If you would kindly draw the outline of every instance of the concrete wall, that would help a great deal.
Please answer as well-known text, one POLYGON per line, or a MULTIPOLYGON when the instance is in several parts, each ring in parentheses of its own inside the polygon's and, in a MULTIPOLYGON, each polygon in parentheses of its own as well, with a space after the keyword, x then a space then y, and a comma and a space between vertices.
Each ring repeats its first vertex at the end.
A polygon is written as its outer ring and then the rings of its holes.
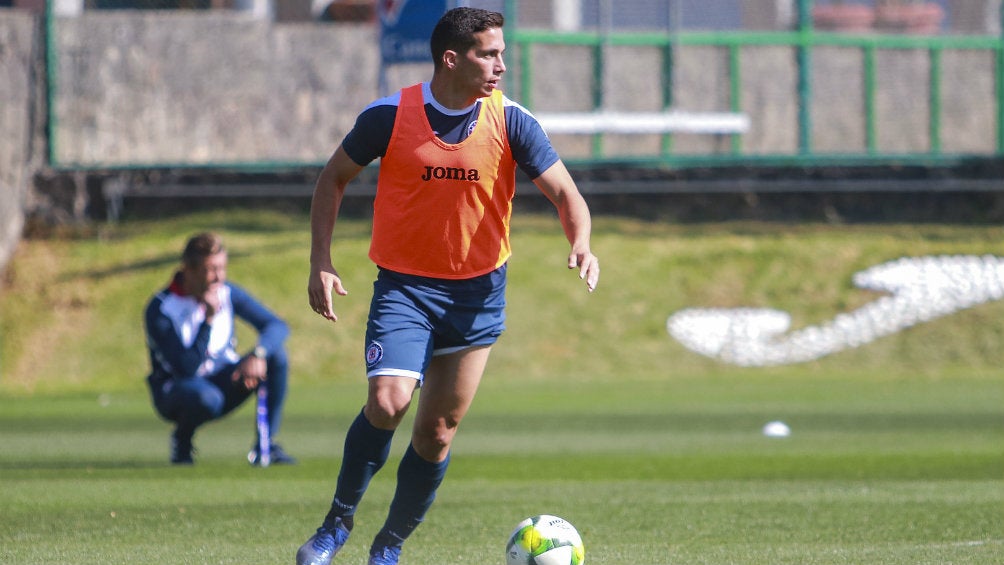
POLYGON ((0 271, 9 258, 20 238, 24 222, 24 209, 32 174, 40 162, 39 140, 41 142, 42 107, 37 104, 40 98, 39 80, 41 71, 41 32, 36 18, 25 12, 0 11, 0 271))
POLYGON ((376 94, 378 60, 372 26, 292 24, 273 24, 228 13, 90 13, 78 18, 57 21, 58 53, 55 155, 57 162, 90 166, 154 163, 210 163, 271 161, 308 162, 323 160, 352 123, 356 113, 376 94))

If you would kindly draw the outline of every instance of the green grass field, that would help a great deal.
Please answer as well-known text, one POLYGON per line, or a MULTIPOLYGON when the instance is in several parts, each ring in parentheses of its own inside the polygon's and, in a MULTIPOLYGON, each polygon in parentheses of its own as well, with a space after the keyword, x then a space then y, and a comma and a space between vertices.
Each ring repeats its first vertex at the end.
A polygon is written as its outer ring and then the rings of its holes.
MULTIPOLYGON (((455 443, 453 465, 431 513, 406 546, 403 564, 504 564, 504 539, 520 519, 543 512, 563 516, 579 527, 591 565, 736 564, 987 564, 1004 560, 1004 306, 986 304, 811 363, 760 369, 730 367, 689 353, 664 330, 667 316, 687 306, 768 306, 790 311, 796 326, 814 325, 875 298, 851 286, 852 273, 898 257, 934 254, 1003 254, 1004 228, 981 226, 654 225, 627 219, 598 218, 593 247, 603 262, 602 286, 591 296, 563 266, 566 247, 553 217, 516 217, 507 331, 496 348, 481 392, 455 443), (789 438, 765 438, 760 429, 769 420, 783 420, 793 428, 789 438)), ((373 270, 366 261, 366 222, 348 221, 336 233, 336 263, 351 293, 336 303, 340 324, 323 323, 305 305, 307 230, 303 215, 231 209, 157 221, 135 220, 73 236, 27 241, 9 265, 0 298, 0 564, 207 564, 288 563, 327 510, 336 477, 343 434, 364 400, 360 340, 373 270), (209 226, 221 230, 231 246, 231 278, 249 287, 289 320, 293 333, 289 343, 293 380, 281 442, 302 461, 296 467, 249 468, 244 458, 254 436, 251 405, 199 432, 197 466, 177 469, 166 464, 169 426, 153 416, 142 380, 147 368, 139 313, 151 293, 166 282, 186 235, 209 226)), ((362 502, 353 538, 336 562, 360 564, 392 496, 395 457, 362 502)), ((394 455, 402 452, 407 433, 398 434, 394 455)))

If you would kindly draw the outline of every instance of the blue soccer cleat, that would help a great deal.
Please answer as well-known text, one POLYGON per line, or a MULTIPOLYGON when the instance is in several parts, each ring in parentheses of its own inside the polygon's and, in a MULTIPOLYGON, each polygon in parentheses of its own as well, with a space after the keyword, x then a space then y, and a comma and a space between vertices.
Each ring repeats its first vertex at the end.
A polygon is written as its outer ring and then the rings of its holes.
POLYGON ((398 565, 401 552, 401 546, 379 546, 371 549, 368 565, 398 565))
POLYGON ((349 529, 342 520, 338 519, 334 524, 324 523, 300 548, 296 553, 296 565, 329 565, 332 559, 338 552, 349 538, 349 529))

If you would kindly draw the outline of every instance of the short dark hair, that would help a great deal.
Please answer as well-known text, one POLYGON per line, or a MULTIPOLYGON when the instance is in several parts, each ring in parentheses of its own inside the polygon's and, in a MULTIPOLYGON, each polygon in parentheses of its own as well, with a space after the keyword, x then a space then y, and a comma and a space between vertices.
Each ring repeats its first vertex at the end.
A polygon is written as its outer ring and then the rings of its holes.
POLYGON ((496 28, 502 28, 504 24, 504 18, 501 13, 475 8, 461 7, 449 10, 440 18, 431 35, 430 42, 431 52, 435 68, 439 68, 442 62, 442 56, 449 49, 463 54, 475 45, 474 34, 496 28))
POLYGON ((210 232, 204 232, 193 236, 188 240, 181 257, 182 261, 186 266, 193 267, 202 263, 207 257, 221 253, 226 251, 222 238, 217 234, 210 232))

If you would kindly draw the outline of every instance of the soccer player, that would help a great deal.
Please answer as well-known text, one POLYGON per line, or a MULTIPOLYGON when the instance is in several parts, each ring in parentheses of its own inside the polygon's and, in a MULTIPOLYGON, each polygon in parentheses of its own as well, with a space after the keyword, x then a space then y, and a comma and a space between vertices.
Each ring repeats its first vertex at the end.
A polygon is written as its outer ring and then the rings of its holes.
MULTIPOLYGON (((201 425, 226 415, 243 403, 260 385, 267 388, 268 423, 272 439, 278 433, 287 386, 288 363, 284 344, 289 332, 287 325, 242 288, 226 280, 228 257, 222 238, 215 233, 202 233, 189 238, 182 254, 181 265, 168 286, 153 297, 145 310, 145 328, 152 370, 147 379, 155 409, 163 418, 177 424, 171 436, 171 462, 180 465, 193 465, 193 436, 201 425), (242 319, 258 331, 257 345, 243 356, 236 352, 235 319, 242 319)), ((270 459, 274 464, 292 464, 296 461, 277 444, 271 444, 270 459)), ((259 444, 257 440, 247 456, 251 465, 260 465, 259 444)))
POLYGON ((509 228, 517 165, 555 205, 571 248, 566 261, 591 292, 599 282, 599 262, 590 249, 591 218, 588 207, 537 121, 525 109, 507 99, 497 87, 504 70, 503 15, 479 9, 459 8, 447 12, 435 26, 430 42, 434 65, 431 81, 406 88, 367 106, 319 175, 312 200, 309 302, 315 313, 337 322, 331 296, 348 294, 331 260, 331 237, 346 184, 374 159, 382 158, 375 201, 370 257, 378 267, 365 338, 368 390, 367 401, 346 434, 342 464, 331 507, 318 530, 297 550, 297 565, 327 565, 349 538, 356 509, 372 477, 386 462, 393 434, 410 406, 415 390, 421 390, 409 445, 398 467, 396 490, 386 521, 370 547, 369 565, 397 565, 404 541, 423 519, 447 470, 452 440, 475 395, 492 346, 504 328, 506 263, 510 255, 509 228))

